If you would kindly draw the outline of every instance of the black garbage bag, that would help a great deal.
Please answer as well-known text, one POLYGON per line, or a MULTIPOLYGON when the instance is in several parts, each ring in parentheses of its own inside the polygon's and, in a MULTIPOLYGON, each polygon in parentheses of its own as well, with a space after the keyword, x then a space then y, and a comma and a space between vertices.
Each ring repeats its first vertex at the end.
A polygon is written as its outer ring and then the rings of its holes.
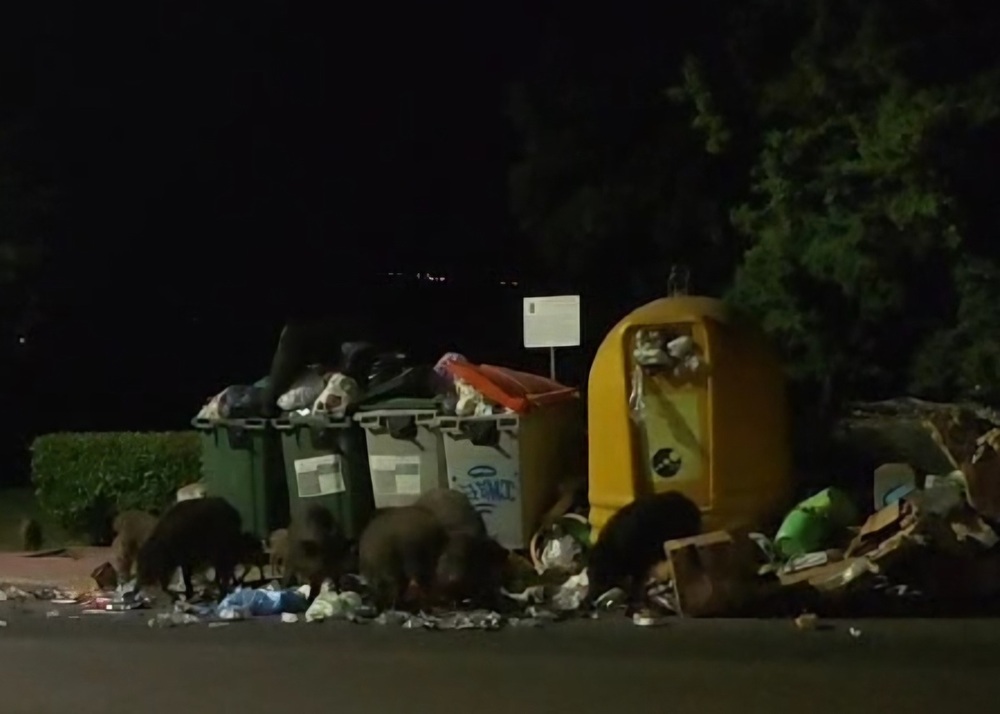
POLYGON ((379 354, 377 348, 371 343, 363 341, 354 341, 341 344, 341 358, 337 368, 343 374, 355 380, 362 389, 366 388, 370 380, 373 368, 379 360, 379 354))
POLYGON ((219 415, 223 418, 239 419, 261 417, 264 411, 264 403, 265 387, 256 385, 249 386, 243 385, 234 385, 225 389, 220 396, 219 403, 219 415))

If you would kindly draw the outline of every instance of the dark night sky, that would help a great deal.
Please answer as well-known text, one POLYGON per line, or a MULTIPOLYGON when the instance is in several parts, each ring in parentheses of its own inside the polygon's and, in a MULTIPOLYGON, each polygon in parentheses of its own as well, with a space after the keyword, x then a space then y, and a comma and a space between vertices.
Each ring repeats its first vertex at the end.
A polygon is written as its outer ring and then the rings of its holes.
POLYGON ((20 406, 21 426, 7 436, 6 454, 20 453, 32 433, 60 429, 181 428, 207 395, 229 383, 253 380, 265 372, 283 317, 304 309, 344 322, 345 339, 369 335, 428 359, 456 346, 478 360, 534 362, 520 348, 520 289, 501 288, 499 282, 531 273, 526 244, 509 215, 505 173, 516 142, 504 111, 509 82, 530 72, 555 23, 513 5, 301 7, 283 2, 91 4, 46 0, 4 10, 0 28, 0 120, 19 129, 17 146, 59 191, 57 221, 46 270, 34 285, 37 313, 25 346, 12 349, 19 332, 6 328, 4 361, 11 367, 4 401, 20 406), (453 278, 448 286, 415 286, 379 277, 394 270, 446 274, 453 278))

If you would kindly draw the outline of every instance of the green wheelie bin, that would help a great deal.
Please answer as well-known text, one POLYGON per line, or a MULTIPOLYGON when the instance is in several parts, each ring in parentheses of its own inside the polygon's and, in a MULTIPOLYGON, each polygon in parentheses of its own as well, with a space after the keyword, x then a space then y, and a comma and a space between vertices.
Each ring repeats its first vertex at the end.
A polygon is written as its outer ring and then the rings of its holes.
POLYGON ((202 477, 208 495, 223 497, 233 505, 241 515, 244 529, 263 539, 274 529, 286 526, 289 521, 288 491, 285 481, 280 439, 267 420, 262 418, 218 419, 195 418, 192 424, 201 437, 202 477))
POLYGON ((292 519, 301 514, 311 505, 317 503, 328 507, 349 538, 357 539, 374 512, 374 501, 367 454, 365 431, 350 417, 337 418, 326 415, 293 415, 274 420, 273 425, 280 437, 284 459, 284 469, 292 519))

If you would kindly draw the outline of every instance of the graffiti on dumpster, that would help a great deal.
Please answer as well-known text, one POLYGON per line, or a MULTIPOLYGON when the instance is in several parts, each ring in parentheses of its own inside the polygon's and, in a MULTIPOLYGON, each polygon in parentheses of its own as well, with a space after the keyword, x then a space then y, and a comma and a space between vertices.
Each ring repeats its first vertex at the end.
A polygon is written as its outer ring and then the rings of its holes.
POLYGON ((516 480, 512 478, 499 477, 495 468, 487 465, 482 465, 471 468, 467 473, 467 480, 462 484, 461 488, 477 511, 483 514, 491 513, 504 503, 516 502, 518 497, 516 480))

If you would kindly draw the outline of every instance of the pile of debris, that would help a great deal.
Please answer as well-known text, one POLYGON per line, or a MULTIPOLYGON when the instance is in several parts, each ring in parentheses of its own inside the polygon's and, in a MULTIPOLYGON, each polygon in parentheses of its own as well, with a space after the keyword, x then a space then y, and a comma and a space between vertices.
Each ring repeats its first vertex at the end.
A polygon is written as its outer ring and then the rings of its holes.
POLYGON ((991 415, 970 407, 935 405, 907 399, 908 419, 880 418, 878 409, 855 413, 857 425, 880 438, 881 454, 911 458, 877 467, 871 484, 874 512, 863 518, 847 494, 830 488, 799 504, 790 512, 773 540, 759 533, 712 533, 666 544, 673 609, 686 616, 767 615, 819 612, 829 615, 906 615, 990 613, 1000 592, 1000 540, 994 526, 1000 522, 1000 429, 991 415))

